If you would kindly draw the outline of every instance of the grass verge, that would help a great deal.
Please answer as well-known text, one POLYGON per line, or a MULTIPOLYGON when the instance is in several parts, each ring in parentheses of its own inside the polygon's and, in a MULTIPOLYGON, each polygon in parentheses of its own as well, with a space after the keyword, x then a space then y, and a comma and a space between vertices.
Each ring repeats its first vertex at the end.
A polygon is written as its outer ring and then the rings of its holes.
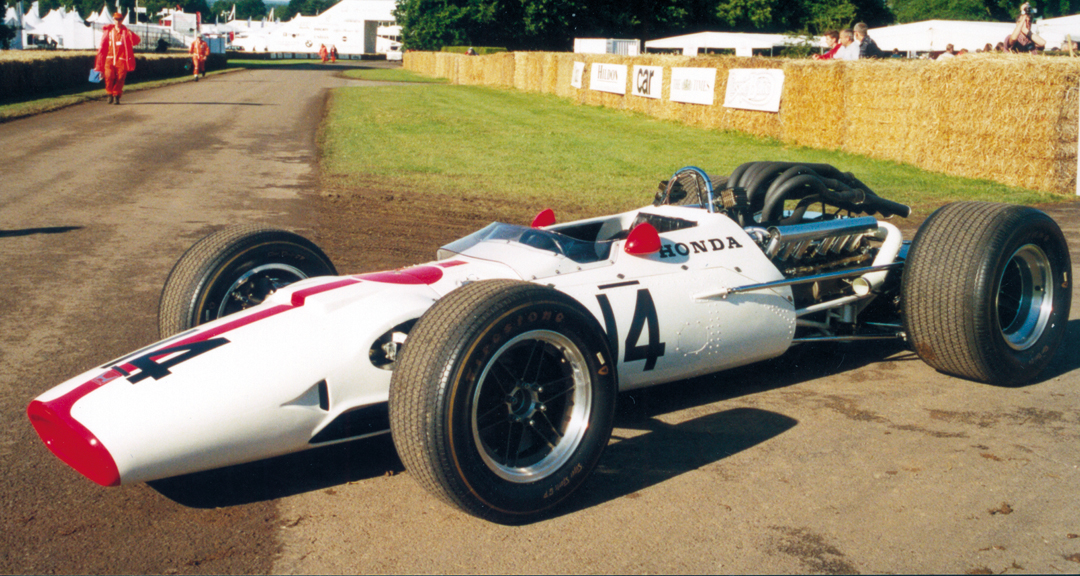
POLYGON ((371 81, 401 82, 420 83, 429 83, 444 84, 449 81, 445 78, 437 78, 421 75, 402 69, 378 68, 373 68, 369 69, 355 69, 346 71, 343 75, 349 78, 371 81))
POLYGON ((321 137, 323 174, 357 191, 378 180, 381 187, 457 196, 494 197, 523 200, 542 206, 569 206, 594 214, 630 209, 647 203, 659 182, 684 165, 697 165, 711 174, 727 174, 746 161, 764 160, 827 163, 854 174, 882 197, 910 205, 923 217, 942 203, 959 200, 984 200, 1036 205, 1070 199, 1062 196, 929 172, 907 165, 843 153, 787 146, 777 141, 692 127, 635 113, 574 104, 558 97, 481 87, 428 85, 420 87, 361 87, 336 90, 321 137))

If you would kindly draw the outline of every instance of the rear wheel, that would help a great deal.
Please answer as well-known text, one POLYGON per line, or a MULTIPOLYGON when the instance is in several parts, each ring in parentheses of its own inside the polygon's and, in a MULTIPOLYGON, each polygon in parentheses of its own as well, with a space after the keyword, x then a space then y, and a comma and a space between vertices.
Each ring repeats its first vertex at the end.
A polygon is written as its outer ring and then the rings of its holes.
POLYGON ((417 323, 407 341, 391 383, 389 404, 392 436, 404 465, 425 488, 447 502, 477 516, 502 523, 527 523, 562 501, 581 484, 595 466, 611 434, 616 389, 614 369, 602 330, 590 313, 570 297, 550 288, 521 282, 499 280, 470 283, 439 300, 417 323))
POLYGON ((314 243, 294 233, 261 225, 245 225, 223 229, 207 236, 192 246, 175 264, 166 281, 159 303, 159 334, 164 338, 196 326, 259 304, 274 291, 297 281, 316 276, 336 275, 336 270, 328 257, 314 243))
POLYGON ((902 292, 905 327, 915 350, 923 360, 941 372, 985 382, 1016 385, 1031 380, 1046 366, 1063 339, 1071 305, 1070 258, 1067 245, 1059 226, 1045 213, 1029 207, 987 203, 966 202, 947 205, 930 216, 918 231, 905 267, 902 292))

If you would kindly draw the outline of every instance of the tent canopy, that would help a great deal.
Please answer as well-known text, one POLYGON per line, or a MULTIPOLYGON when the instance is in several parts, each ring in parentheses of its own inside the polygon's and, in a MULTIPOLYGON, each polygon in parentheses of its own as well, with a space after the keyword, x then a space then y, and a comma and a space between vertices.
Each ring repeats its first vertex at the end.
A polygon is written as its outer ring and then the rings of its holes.
POLYGON ((646 52, 650 49, 659 50, 682 50, 685 55, 696 55, 700 49, 734 49, 738 52, 743 50, 762 49, 768 49, 784 46, 790 43, 790 37, 779 34, 764 34, 721 32, 703 32, 654 40, 645 42, 646 52))

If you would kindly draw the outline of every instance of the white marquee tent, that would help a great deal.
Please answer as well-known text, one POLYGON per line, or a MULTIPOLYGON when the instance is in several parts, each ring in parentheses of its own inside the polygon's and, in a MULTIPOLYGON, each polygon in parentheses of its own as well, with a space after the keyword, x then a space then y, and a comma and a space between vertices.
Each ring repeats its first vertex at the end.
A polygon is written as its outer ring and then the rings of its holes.
POLYGON ((685 55, 697 55, 701 50, 720 49, 734 49, 737 55, 744 56, 751 56, 754 49, 765 50, 785 46, 791 42, 791 38, 784 35, 776 34, 735 33, 729 32, 703 32, 648 41, 644 42, 646 51, 679 50, 685 55))
POLYGON ((947 44, 952 44, 956 50, 966 49, 972 52, 989 44, 993 46, 1002 41, 1013 31, 1015 23, 964 21, 931 20, 919 22, 869 29, 868 34, 882 50, 889 51, 897 49, 903 52, 936 52, 945 50, 947 44))
POLYGON ((318 16, 307 17, 299 16, 278 26, 268 29, 251 28, 233 40, 233 44, 250 51, 264 52, 307 53, 318 52, 320 45, 335 46, 340 54, 358 54, 384 52, 390 49, 388 38, 382 38, 395 28, 393 12, 397 0, 342 0, 318 16))

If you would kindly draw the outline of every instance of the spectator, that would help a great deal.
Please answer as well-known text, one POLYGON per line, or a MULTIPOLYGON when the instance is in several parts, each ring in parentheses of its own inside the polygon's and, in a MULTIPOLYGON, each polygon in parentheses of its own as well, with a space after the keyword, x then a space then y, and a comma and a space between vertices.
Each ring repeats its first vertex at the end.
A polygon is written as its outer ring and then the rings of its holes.
POLYGON ((858 60, 860 56, 859 44, 854 41, 854 32, 849 29, 841 31, 839 36, 841 47, 834 55, 833 59, 851 61, 858 60))
POLYGON ((877 46, 876 42, 867 35, 868 26, 863 22, 860 22, 854 26, 854 39, 859 45, 859 59, 872 58, 883 58, 884 54, 881 49, 877 46))
POLYGON ((329 54, 331 63, 336 63, 338 56, 338 52, 336 48, 336 45, 332 45, 329 50, 329 54))
POLYGON ((469 47, 466 53, 466 55, 470 56, 474 56, 478 54, 477 53, 474 49, 473 47, 469 47))
POLYGON ((982 52, 987 53, 995 51, 993 47, 990 43, 986 43, 982 51, 982 52))
POLYGON ((816 54, 812 57, 817 60, 826 60, 833 59, 836 53, 841 47, 839 40, 840 33, 835 30, 830 30, 825 33, 823 38, 829 49, 824 54, 816 54))
POLYGON ((1032 52, 1046 47, 1046 41, 1036 34, 1033 34, 1031 28, 1031 8, 1029 3, 1026 2, 1020 6, 1020 14, 1013 32, 1005 39, 1005 51, 1010 52, 1032 52))
POLYGON ((954 49, 954 44, 947 44, 945 51, 938 55, 936 59, 941 61, 949 59, 954 57, 957 55, 954 49))

